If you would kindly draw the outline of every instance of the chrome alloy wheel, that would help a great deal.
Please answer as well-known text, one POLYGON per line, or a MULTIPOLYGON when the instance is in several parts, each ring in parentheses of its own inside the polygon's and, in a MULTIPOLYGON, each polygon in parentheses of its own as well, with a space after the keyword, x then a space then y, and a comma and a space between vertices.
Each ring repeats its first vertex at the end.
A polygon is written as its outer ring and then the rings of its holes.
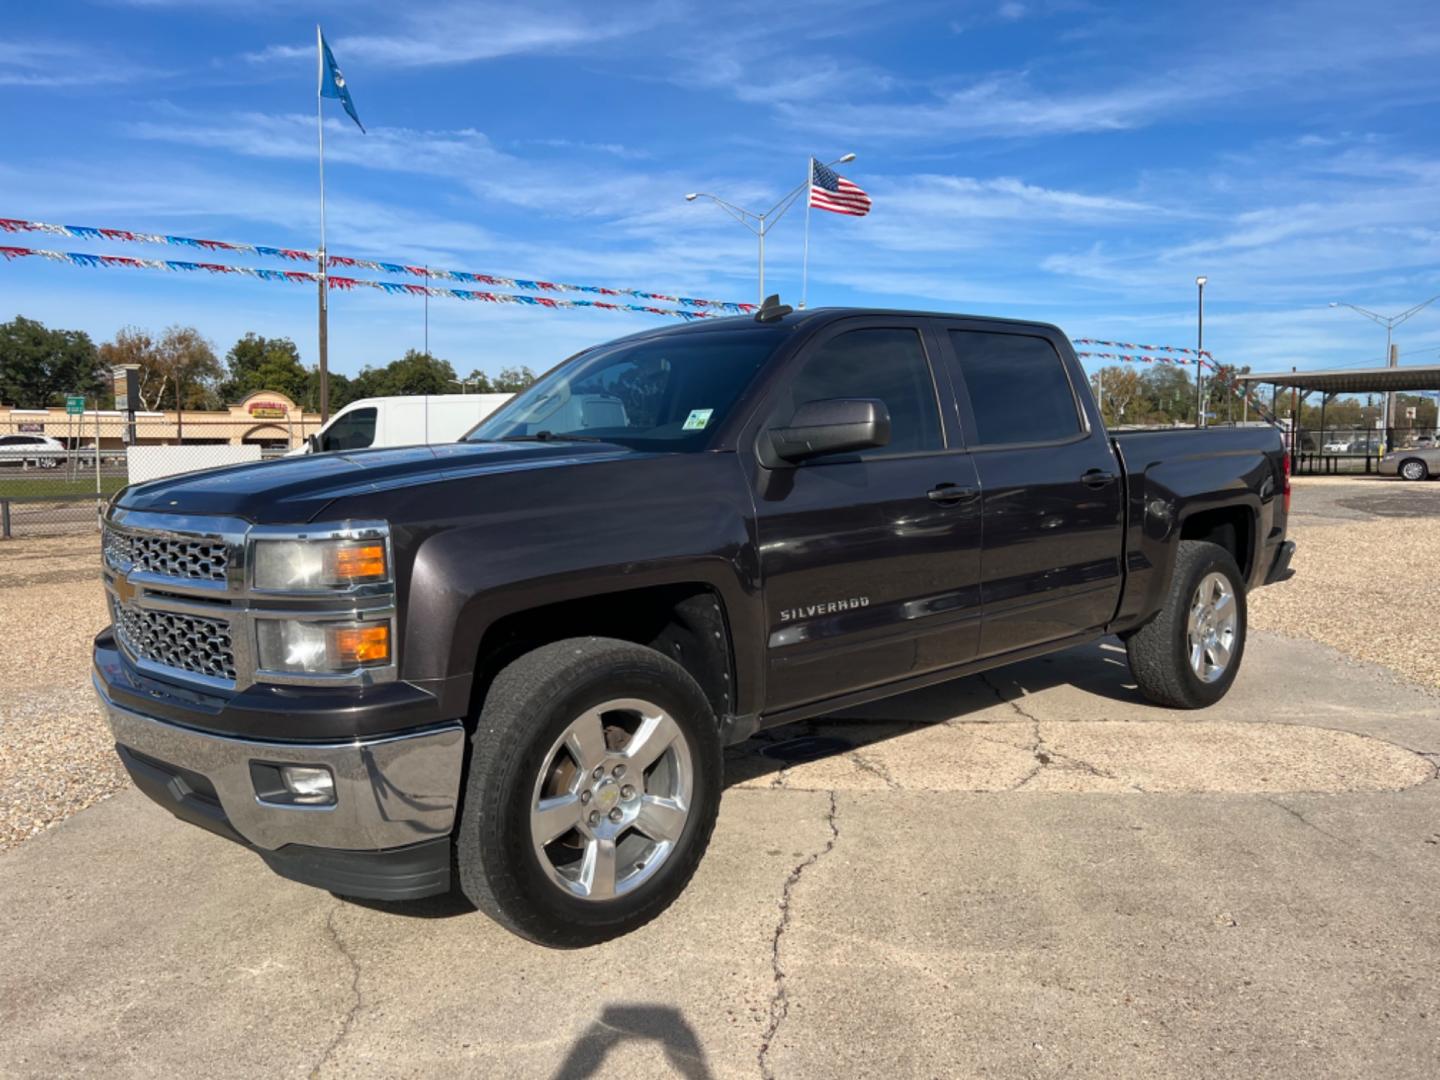
POLYGON ((1427 470, 1424 464, 1417 460, 1411 460, 1404 463, 1400 470, 1402 475, 1406 480, 1415 481, 1419 481, 1425 479, 1427 470))
POLYGON ((627 894, 653 876, 671 855, 683 832, 690 810, 695 781, 690 747, 678 724, 662 707, 639 699, 616 699, 591 708, 569 724, 547 753, 533 789, 530 806, 530 829, 533 848, 549 880, 570 895, 584 900, 603 901, 627 894))
POLYGON ((1203 578, 1192 597, 1187 620, 1187 640, 1189 663, 1196 676, 1206 683, 1215 682, 1226 672, 1235 646, 1238 620, 1238 608, 1232 584, 1226 576, 1218 572, 1211 572, 1203 578))

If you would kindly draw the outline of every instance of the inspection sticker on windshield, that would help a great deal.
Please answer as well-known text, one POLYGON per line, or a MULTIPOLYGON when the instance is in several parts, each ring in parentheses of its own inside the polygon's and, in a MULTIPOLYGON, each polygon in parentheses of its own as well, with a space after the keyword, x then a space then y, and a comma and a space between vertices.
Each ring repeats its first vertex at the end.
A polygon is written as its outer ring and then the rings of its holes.
POLYGON ((698 431, 706 428, 713 413, 714 409, 695 409, 690 412, 683 425, 682 431, 698 431))

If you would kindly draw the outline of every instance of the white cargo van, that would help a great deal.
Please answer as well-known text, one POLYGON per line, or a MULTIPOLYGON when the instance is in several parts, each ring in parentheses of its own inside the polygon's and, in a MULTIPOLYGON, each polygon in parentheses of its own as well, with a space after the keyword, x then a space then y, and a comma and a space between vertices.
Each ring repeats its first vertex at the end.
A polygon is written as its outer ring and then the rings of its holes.
POLYGON ((510 398, 511 394, 451 394, 388 397, 363 399, 352 402, 333 415, 329 422, 290 455, 366 448, 454 442, 510 398))

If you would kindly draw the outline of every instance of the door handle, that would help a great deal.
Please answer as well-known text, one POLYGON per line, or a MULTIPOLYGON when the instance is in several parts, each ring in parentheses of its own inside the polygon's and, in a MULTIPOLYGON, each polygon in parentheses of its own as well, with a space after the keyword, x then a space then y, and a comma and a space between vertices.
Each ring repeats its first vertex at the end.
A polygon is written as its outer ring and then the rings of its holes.
POLYGON ((979 489, 970 487, 962 487, 953 483, 942 483, 931 489, 928 493, 928 497, 931 501, 945 505, 952 505, 975 499, 979 494, 979 489))
POLYGON ((1081 480, 1086 486, 1093 488, 1101 488, 1109 485, 1117 479, 1115 473, 1095 468, 1087 471, 1082 475, 1081 480))

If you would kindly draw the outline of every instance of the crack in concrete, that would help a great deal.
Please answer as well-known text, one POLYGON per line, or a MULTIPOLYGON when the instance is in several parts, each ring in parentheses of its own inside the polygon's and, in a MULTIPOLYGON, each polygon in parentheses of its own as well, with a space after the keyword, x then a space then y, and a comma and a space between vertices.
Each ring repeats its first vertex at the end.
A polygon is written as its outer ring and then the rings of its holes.
POLYGON ((763 1080, 773 1080, 774 1074, 769 1065, 769 1052, 780 1028, 788 1016, 789 1004, 787 977, 781 958, 781 943, 791 921, 791 903, 794 890, 804 872, 833 850, 838 839, 837 808, 836 792, 831 789, 826 821, 830 831, 830 836, 823 848, 811 854, 792 869, 783 887, 779 904, 780 916, 771 942, 771 961, 774 983, 774 989, 769 1008, 769 1021, 757 1053, 757 1062, 763 1080))
POLYGON ((314 1080, 319 1077, 324 1067, 350 1034, 363 1003, 359 985, 361 971, 359 962, 341 937, 334 924, 334 917, 343 905, 338 903, 327 916, 326 928, 338 952, 345 958, 351 969, 351 991, 353 1000, 341 1024, 340 1029, 327 1046, 320 1058, 310 1071, 309 1076, 314 1080))
MULTIPOLYGON (((1028 750, 1037 762, 1036 766, 1017 782, 1010 790, 1018 790, 1024 787, 1049 765, 1056 764, 1078 769, 1096 777, 1117 781, 1121 779, 1113 773, 1076 757, 1059 752, 1048 746, 1041 732, 1041 719, 1020 705, 1017 700, 1006 697, 1003 692, 985 673, 980 673, 980 680, 993 691, 999 701, 1010 706, 1017 714, 1032 724, 1032 741, 1028 747, 1005 744, 1028 750)), ((1002 740, 987 739, 994 743, 1002 740)))
POLYGON ((893 777, 883 762, 869 758, 855 750, 848 755, 850 759, 859 769, 880 779, 892 790, 900 790, 901 786, 893 777))
POLYGON ((1309 828, 1334 841, 1341 843, 1349 843, 1340 837, 1324 829, 1312 822, 1301 812, 1287 805, 1270 795, 1261 795, 1265 800, 1288 814, 1309 828))

